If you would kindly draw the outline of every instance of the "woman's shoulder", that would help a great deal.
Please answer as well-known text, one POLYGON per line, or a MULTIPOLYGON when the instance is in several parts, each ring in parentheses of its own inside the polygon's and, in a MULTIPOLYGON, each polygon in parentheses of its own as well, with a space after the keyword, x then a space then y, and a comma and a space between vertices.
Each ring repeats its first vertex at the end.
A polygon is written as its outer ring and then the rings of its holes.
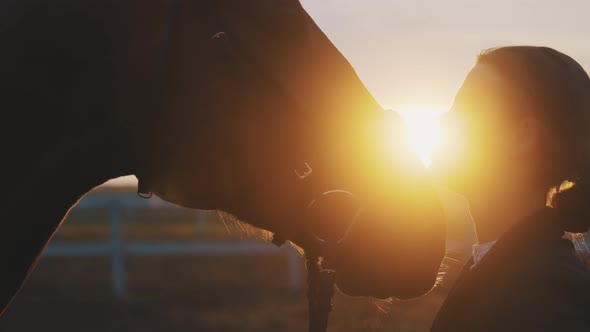
POLYGON ((481 297, 476 302, 486 303, 496 309, 488 313, 483 310, 482 316, 487 325, 492 326, 497 323, 510 326, 515 331, 557 331, 566 326, 576 330, 590 326, 590 272, 578 258, 572 243, 565 238, 549 239, 542 243, 522 243, 509 249, 520 252, 496 252, 497 256, 485 263, 482 259, 481 269, 473 281, 479 285, 481 297))
POLYGON ((554 279, 563 280, 577 280, 583 283, 590 282, 590 270, 581 260, 571 240, 565 238, 565 233, 561 228, 559 221, 550 209, 544 209, 534 214, 506 233, 500 238, 492 250, 490 257, 493 265, 505 263, 513 270, 524 277, 536 279, 542 277, 550 280, 554 279))
POLYGON ((563 232, 559 232, 552 228, 552 224, 537 220, 538 223, 514 229, 501 238, 474 268, 467 266, 441 308, 433 326, 433 331, 559 331, 566 327, 571 331, 587 330, 590 323, 590 272, 578 258, 574 246, 570 240, 563 238, 563 232))
POLYGON ((521 299, 531 305, 538 303, 548 307, 570 308, 570 313, 576 313, 580 307, 590 311, 590 270, 581 260, 572 241, 564 237, 564 233, 550 214, 546 211, 540 213, 527 221, 529 225, 524 224, 499 240, 497 244, 501 244, 496 249, 495 257, 490 256, 488 273, 499 272, 497 276, 503 278, 502 282, 508 291, 507 295, 518 294, 521 299))

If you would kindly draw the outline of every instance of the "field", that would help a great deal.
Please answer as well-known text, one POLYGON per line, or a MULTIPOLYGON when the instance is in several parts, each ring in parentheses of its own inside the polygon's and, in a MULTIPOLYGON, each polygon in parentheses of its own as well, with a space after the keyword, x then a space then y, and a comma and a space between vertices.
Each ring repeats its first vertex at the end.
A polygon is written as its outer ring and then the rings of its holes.
MULTIPOLYGON (((194 331, 305 331, 307 327, 307 304, 304 290, 294 290, 288 287, 286 255, 268 254, 242 254, 238 255, 193 255, 125 257, 126 293, 122 299, 113 294, 110 257, 45 257, 40 260, 31 277, 10 307, 0 319, 0 331, 92 332, 155 331, 185 332, 194 331)), ((328 331, 428 331, 431 322, 461 264, 449 261, 451 267, 442 284, 422 298, 406 301, 393 301, 387 304, 366 298, 353 298, 337 293, 328 331)), ((209 241, 252 241, 251 237, 238 228, 215 219, 208 223, 206 232, 196 226, 194 211, 177 208, 148 211, 125 212, 122 230, 124 241, 197 241, 205 238, 209 241)), ((55 243, 108 240, 109 236, 108 212, 100 209, 74 209, 54 239, 55 243)))

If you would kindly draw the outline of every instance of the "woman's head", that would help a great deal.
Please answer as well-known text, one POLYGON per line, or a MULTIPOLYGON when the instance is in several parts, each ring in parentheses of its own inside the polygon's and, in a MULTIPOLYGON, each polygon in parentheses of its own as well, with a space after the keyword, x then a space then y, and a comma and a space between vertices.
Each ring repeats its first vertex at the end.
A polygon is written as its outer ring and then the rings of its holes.
POLYGON ((495 191, 499 196, 506 190, 508 181, 535 189, 541 200, 551 188, 559 188, 565 180, 576 183, 571 191, 564 190, 551 197, 550 204, 567 215, 572 222, 566 230, 578 232, 588 229, 587 224, 580 226, 578 220, 581 215, 590 217, 590 213, 582 212, 584 205, 582 199, 590 190, 585 189, 585 181, 590 186, 590 79, 582 67, 570 57, 551 48, 527 46, 513 46, 486 50, 478 56, 476 64, 466 78, 455 98, 453 106, 444 119, 450 135, 454 137, 448 149, 442 148, 434 159, 433 166, 448 185, 468 196, 481 194, 477 191, 495 191))

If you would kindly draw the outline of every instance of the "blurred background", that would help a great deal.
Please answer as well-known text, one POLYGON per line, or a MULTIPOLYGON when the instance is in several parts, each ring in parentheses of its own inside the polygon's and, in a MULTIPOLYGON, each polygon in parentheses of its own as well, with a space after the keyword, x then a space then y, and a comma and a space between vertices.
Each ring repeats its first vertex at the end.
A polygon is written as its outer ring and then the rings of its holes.
MULTIPOLYGON (((156 197, 146 200, 137 197, 135 177, 126 177, 110 181, 90 193, 73 209, 45 252, 30 279, 0 321, 2 331, 170 331, 305 331, 307 322, 307 309, 303 260, 293 247, 277 248, 265 242, 257 231, 246 227, 219 213, 184 209, 165 203, 156 197)), ((522 44, 542 45, 555 48, 571 56, 588 69, 590 65, 590 44, 587 39, 590 28, 590 2, 579 0, 548 1, 528 0, 466 1, 302 0, 302 4, 311 16, 351 63, 367 87, 384 107, 401 113, 415 136, 428 136, 436 117, 446 110, 478 52, 489 47, 522 44)), ((448 253, 442 268, 442 281, 428 294, 415 300, 386 302, 337 294, 330 324, 330 331, 428 331, 431 322, 463 262, 468 258, 475 239, 466 202, 462 197, 450 192, 441 192, 441 198, 446 208, 449 225, 448 253)))
MULTIPOLYGON (((153 197, 148 200, 138 197, 131 178, 112 181, 92 191, 73 209, 51 242, 27 283, 0 320, 0 331, 53 331, 58 332, 93 331, 303 331, 307 331, 307 308, 304 262, 300 254, 289 245, 279 248, 263 240, 260 233, 216 212, 198 211, 177 207, 153 197)), ((387 303, 368 298, 356 298, 336 294, 330 325, 330 331, 370 331, 375 330, 426 331, 443 298, 449 278, 445 277, 442 284, 424 298, 408 301, 387 303)), ((450 256, 460 261, 463 257, 455 250, 450 256)), ((456 235, 466 235, 467 229, 452 231, 456 235)), ((459 263, 448 259, 444 262, 457 267, 459 263)), ((464 213, 458 205, 455 213, 464 213)))

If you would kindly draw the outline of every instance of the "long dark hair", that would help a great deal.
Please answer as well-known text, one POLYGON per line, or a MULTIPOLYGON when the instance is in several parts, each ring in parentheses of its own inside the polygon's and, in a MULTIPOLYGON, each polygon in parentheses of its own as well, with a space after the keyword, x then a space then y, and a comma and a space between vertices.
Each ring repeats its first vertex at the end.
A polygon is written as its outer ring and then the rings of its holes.
POLYGON ((539 119, 545 131, 541 159, 543 163, 538 166, 540 179, 548 189, 547 204, 557 212, 562 228, 580 251, 590 253, 584 239, 584 233, 590 229, 590 78, 582 66, 568 55, 547 47, 523 46, 510 46, 486 50, 478 56, 477 63, 490 65, 506 78, 514 95, 514 100, 522 107, 529 107, 539 119))

